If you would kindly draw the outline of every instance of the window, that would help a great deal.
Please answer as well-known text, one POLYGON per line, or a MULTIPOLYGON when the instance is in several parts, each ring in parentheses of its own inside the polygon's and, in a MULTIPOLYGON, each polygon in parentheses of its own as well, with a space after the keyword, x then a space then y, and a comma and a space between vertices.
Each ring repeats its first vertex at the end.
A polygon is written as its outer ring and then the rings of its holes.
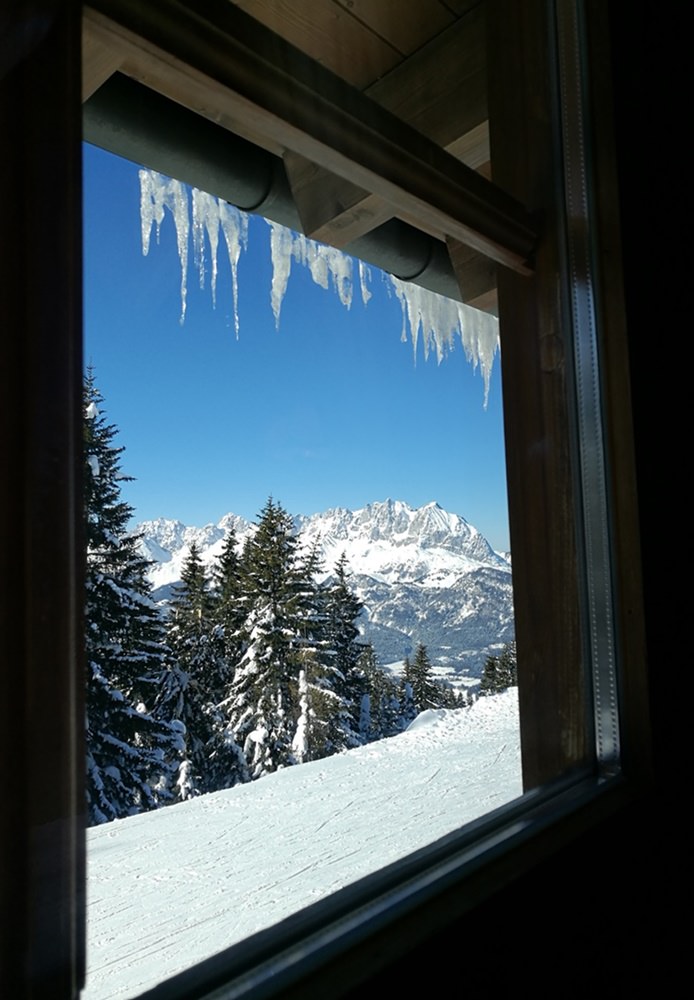
MULTIPOLYGON (((517 456, 509 473, 513 546, 518 593, 525 592, 524 752, 531 786, 573 765, 588 777, 559 789, 537 791, 512 812, 469 829, 287 926, 260 938, 240 957, 222 955, 166 987, 169 995, 198 995, 236 975, 238 995, 271 975, 276 990, 338 968, 351 984, 416 939, 423 913, 448 921, 545 849, 548 828, 556 838, 565 819, 621 794, 625 776, 611 778, 609 765, 596 779, 591 720, 586 714, 585 650, 609 637, 610 621, 595 621, 598 588, 616 594, 626 779, 644 775, 638 560, 635 558, 630 457, 614 446, 624 428, 621 322, 623 310, 612 288, 595 297, 595 310, 608 334, 599 339, 605 371, 595 380, 603 413, 583 412, 567 373, 561 323, 567 318, 555 294, 557 275, 566 276, 569 292, 586 282, 570 256, 566 259, 556 222, 561 183, 552 126, 559 110, 533 100, 533 89, 547 99, 545 58, 557 39, 561 69, 570 76, 573 41, 581 35, 571 18, 575 7, 560 3, 557 33, 542 4, 495 4, 491 20, 490 71, 502 127, 494 154, 496 181, 524 203, 545 211, 532 279, 503 272, 499 304, 519 325, 504 346, 509 452, 517 456), (604 484, 585 478, 589 453, 580 469, 575 442, 586 442, 581 420, 600 417, 607 427, 604 484), (582 494, 589 500, 604 490, 610 501, 605 519, 609 552, 592 547, 593 522, 574 499, 582 494), (605 582, 600 559, 612 553, 615 577, 605 582)), ((9 791, 18 804, 12 823, 3 817, 3 843, 16 862, 3 889, 5 911, 13 914, 6 940, 8 994, 23 995, 27 983, 42 984, 44 995, 71 996, 80 977, 81 904, 79 715, 79 96, 74 68, 78 52, 78 25, 73 6, 51 20, 10 22, 15 44, 2 82, 2 125, 17 140, 3 162, 4 189, 10 192, 4 225, 13 247, 6 269, 5 328, 23 336, 4 337, 2 370, 13 374, 2 395, 6 510, 13 526, 5 556, 8 582, 20 575, 21 615, 10 615, 2 632, 8 663, 24 663, 24 672, 11 677, 7 705, 27 705, 27 714, 13 711, 2 728, 12 752, 18 745, 27 749, 21 767, 10 777, 9 791), (29 289, 38 275, 42 291, 36 296, 29 289), (50 168, 50 197, 42 197, 50 168)), ((178 3, 142 12, 142 19, 117 32, 123 58, 137 61, 137 43, 128 30, 148 37, 143 73, 205 105, 204 80, 221 76, 223 84, 229 67, 219 55, 217 18, 232 17, 226 4, 207 3, 196 13, 196 32, 185 29, 189 10, 178 3), (173 55, 157 63, 154 45, 173 55)), ((438 187, 428 171, 405 176, 414 161, 406 155, 394 175, 392 155, 350 171, 389 196, 410 198, 420 225, 440 225, 441 213, 458 216, 456 190, 438 187)), ((519 266, 535 240, 524 211, 519 216, 505 198, 487 205, 483 196, 479 216, 495 217, 489 228, 478 216, 474 190, 456 231, 463 238, 470 225, 487 251, 508 222, 513 246, 504 262, 519 266)), ((321 135, 308 144, 342 171, 350 155, 360 156, 341 117, 321 120, 321 135)), ((613 222, 602 185, 592 190, 598 275, 613 277, 607 251, 613 222)), ((306 128, 310 138, 313 119, 293 90, 275 94, 281 131, 306 128)), ((97 5, 127 23, 131 13, 128 2, 97 5)), ((246 128, 260 125, 243 98, 229 114, 246 115, 246 128)), ((588 26, 597 49, 605 39, 592 8, 588 26)), ((609 183, 609 160, 600 146, 595 169, 609 183)), ((588 99, 601 83, 596 69, 588 76, 588 99)), ((248 54, 257 28, 245 21, 248 54)), ((590 304, 563 299, 579 315, 590 304)))

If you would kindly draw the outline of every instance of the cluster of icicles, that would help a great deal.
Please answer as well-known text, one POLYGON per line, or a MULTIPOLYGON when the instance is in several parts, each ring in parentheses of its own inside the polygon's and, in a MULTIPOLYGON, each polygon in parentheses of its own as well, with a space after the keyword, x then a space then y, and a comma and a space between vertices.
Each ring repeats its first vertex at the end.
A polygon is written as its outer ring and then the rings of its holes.
MULTIPOLYGON (((185 320, 191 215, 194 259, 203 288, 206 274, 206 237, 209 248, 212 299, 215 304, 220 230, 225 240, 231 269, 234 324, 237 337, 239 333, 238 297, 238 266, 241 253, 248 245, 248 214, 204 192, 189 188, 184 184, 148 169, 140 169, 142 245, 143 254, 148 255, 153 225, 157 238, 167 209, 174 219, 181 270, 181 323, 185 320)), ((498 348, 498 322, 495 317, 390 275, 383 275, 389 289, 399 300, 402 311, 402 341, 409 335, 416 355, 420 335, 426 359, 433 349, 439 363, 458 337, 469 362, 480 369, 484 384, 486 406, 494 357, 498 348)), ((336 249, 314 241, 274 222, 269 222, 272 269, 271 303, 277 326, 293 263, 307 268, 315 284, 325 289, 332 287, 347 310, 352 304, 354 285, 354 267, 358 267, 359 285, 362 302, 366 306, 372 294, 369 288, 371 268, 336 249)))

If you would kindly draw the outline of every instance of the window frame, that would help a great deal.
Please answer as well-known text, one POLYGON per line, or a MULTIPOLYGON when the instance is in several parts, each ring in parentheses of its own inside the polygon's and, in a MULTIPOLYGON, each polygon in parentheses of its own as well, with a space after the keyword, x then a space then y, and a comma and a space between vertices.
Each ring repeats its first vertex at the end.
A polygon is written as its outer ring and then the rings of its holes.
MULTIPOLYGON (((20 567, 22 598, 13 602, 3 593, 3 654, 25 667, 12 676, 9 703, 25 707, 3 718, 3 739, 23 749, 24 761, 10 785, 18 807, 14 822, 2 821, 3 846, 18 862, 3 886, 2 912, 16 915, 3 945, 7 958, 3 981, 10 995, 76 996, 84 974, 84 808, 82 804, 81 599, 81 322, 79 4, 55 2, 44 20, 33 18, 31 0, 21 0, 16 23, 14 60, 0 84, 1 121, 16 142, 2 165, 4 188, 18 193, 4 221, 3 262, 8 279, 3 328, 20 330, 23 336, 2 338, 2 371, 13 373, 2 394, 2 434, 8 460, 4 497, 14 530, 5 551, 4 581, 20 567), (54 191, 38 198, 47 161, 54 171, 54 191), (50 210, 53 240, 35 243, 50 210), (44 286, 40 297, 28 293, 37 270, 44 286), (15 431, 17 411, 24 415, 20 432, 15 431)), ((290 996, 324 996, 326 981, 349 989, 423 939, 638 795, 649 782, 648 729, 623 306, 613 288, 621 281, 615 253, 614 167, 609 116, 602 105, 606 83, 599 70, 606 43, 605 16, 593 4, 574 26, 581 58, 590 62, 581 86, 591 106, 590 132, 596 138, 590 210, 596 233, 591 250, 597 273, 596 314, 600 321, 600 397, 603 401, 611 547, 621 711, 621 765, 603 767, 589 740, 592 723, 581 716, 576 725, 585 743, 567 755, 576 772, 548 785, 545 747, 557 739, 556 726, 547 739, 524 735, 524 762, 537 760, 530 783, 541 785, 515 803, 150 991, 150 996, 290 996)), ((506 39, 492 30, 490 69, 504 132, 493 158, 501 184, 543 216, 543 234, 532 278, 500 273, 500 305, 513 332, 507 344, 521 343, 520 353, 505 361, 505 397, 522 427, 510 426, 512 542, 515 578, 527 586, 555 587, 559 576, 573 588, 569 608, 553 605, 551 626, 538 622, 532 601, 521 614, 520 662, 561 664, 551 701, 537 701, 542 678, 527 670, 527 716, 546 723, 563 703, 581 698, 594 677, 583 668, 592 622, 580 613, 590 566, 578 565, 576 537, 586 526, 578 515, 581 486, 575 462, 574 392, 569 376, 574 360, 555 365, 559 324, 566 322, 567 299, 556 295, 557 275, 566 273, 563 183, 557 172, 559 104, 553 105, 549 125, 532 119, 539 92, 546 108, 553 69, 535 40, 551 37, 554 5, 494 0, 494 25, 506 24, 506 39), (528 449, 546 434, 548 414, 558 427, 551 488, 538 495, 522 476, 528 449), (531 526, 534 517, 556 526, 557 508, 563 519, 544 541, 531 526), (504 142, 526 151, 521 171, 505 151, 504 142), (513 398, 515 387, 526 379, 530 402, 513 398), (520 18, 511 51, 506 44, 512 18, 520 18), (538 436, 532 400, 543 399, 538 436), (509 78, 516 80, 515 107, 508 107, 509 78), (543 375, 561 375, 548 395, 543 375), (557 636, 557 626, 569 618, 569 636, 557 636)), ((577 13, 580 6, 558 0, 557 9, 577 13)), ((554 42, 545 49, 554 60, 554 42)))

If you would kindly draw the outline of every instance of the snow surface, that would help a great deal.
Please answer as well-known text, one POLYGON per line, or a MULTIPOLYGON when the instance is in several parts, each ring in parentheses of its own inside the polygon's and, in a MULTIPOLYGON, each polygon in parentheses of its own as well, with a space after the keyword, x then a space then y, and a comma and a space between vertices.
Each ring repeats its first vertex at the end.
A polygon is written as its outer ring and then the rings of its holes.
POLYGON ((246 784, 152 812, 91 828, 88 832, 88 975, 83 1000, 130 997, 425 845, 519 796, 522 792, 517 694, 514 688, 504 694, 479 700, 468 710, 430 710, 420 715, 403 734, 322 760, 292 767, 246 784))

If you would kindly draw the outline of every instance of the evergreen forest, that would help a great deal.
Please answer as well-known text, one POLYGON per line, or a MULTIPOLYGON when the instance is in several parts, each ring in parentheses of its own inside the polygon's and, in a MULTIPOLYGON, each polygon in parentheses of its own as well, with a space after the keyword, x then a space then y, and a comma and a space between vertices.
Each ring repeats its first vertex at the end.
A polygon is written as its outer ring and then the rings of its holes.
MULTIPOLYGON (((102 396, 90 369, 84 383, 84 479, 86 548, 85 639, 86 679, 86 805, 90 826, 257 779, 281 768, 300 764, 399 733, 423 710, 442 707, 459 708, 468 704, 467 697, 434 677, 426 646, 420 643, 399 678, 382 668, 372 646, 360 640, 358 621, 363 606, 350 586, 349 567, 342 556, 326 578, 318 550, 302 550, 290 515, 271 497, 257 516, 256 531, 241 544, 231 530, 215 566, 205 566, 195 545, 190 546, 179 583, 165 611, 153 601, 138 536, 127 530, 134 511, 121 497, 123 447, 116 445, 117 428, 105 419, 102 396)), ((491 694, 515 683, 515 648, 506 647, 499 657, 489 657, 479 693, 491 694)))

